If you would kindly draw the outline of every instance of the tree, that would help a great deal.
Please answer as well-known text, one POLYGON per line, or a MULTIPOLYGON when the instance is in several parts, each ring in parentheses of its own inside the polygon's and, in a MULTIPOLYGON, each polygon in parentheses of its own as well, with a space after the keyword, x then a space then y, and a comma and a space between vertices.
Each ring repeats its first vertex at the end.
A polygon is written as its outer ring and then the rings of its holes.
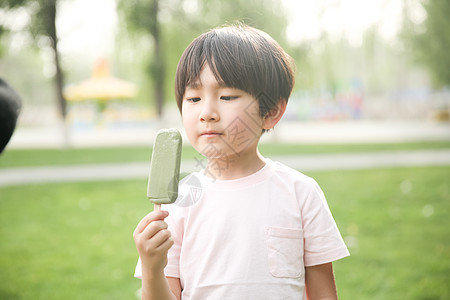
MULTIPOLYGON (((64 121, 67 113, 66 101, 63 95, 64 79, 63 73, 60 61, 60 56, 58 48, 58 41, 56 23, 58 0, 1 0, 0 4, 2 9, 7 11, 19 8, 26 8, 31 16, 31 21, 28 29, 32 34, 35 40, 46 39, 53 52, 53 57, 55 68, 55 74, 54 78, 55 82, 55 87, 58 109, 64 121)), ((0 33, 5 34, 6 28, 0 28, 0 33)))
POLYGON ((426 12, 426 18, 424 22, 420 24, 416 24, 410 16, 412 15, 409 6, 406 7, 406 20, 404 28, 404 34, 407 45, 411 46, 414 51, 414 55, 417 60, 428 68, 436 85, 441 86, 450 85, 450 57, 447 50, 450 49, 450 17, 450 1, 444 0, 429 0, 427 1, 421 1, 426 12))
POLYGON ((119 11, 124 12, 126 16, 127 22, 133 30, 141 31, 150 36, 153 42, 153 55, 147 68, 151 79, 154 84, 154 91, 155 103, 158 117, 161 117, 163 112, 163 106, 165 95, 164 91, 166 67, 161 38, 160 22, 158 21, 159 7, 159 0, 151 0, 147 1, 141 0, 136 1, 123 1, 119 2, 119 11))
POLYGON ((279 1, 265 0, 231 0, 227 1, 215 0, 200 0, 196 1, 174 0, 170 1, 148 0, 139 0, 133 1, 119 0, 118 13, 123 16, 129 29, 134 33, 148 35, 152 41, 151 58, 147 68, 154 87, 158 116, 161 116, 167 90, 173 93, 174 70, 182 52, 192 39, 208 29, 230 22, 239 21, 255 26, 273 36, 282 46, 286 46, 285 29, 287 25, 287 20, 279 1))

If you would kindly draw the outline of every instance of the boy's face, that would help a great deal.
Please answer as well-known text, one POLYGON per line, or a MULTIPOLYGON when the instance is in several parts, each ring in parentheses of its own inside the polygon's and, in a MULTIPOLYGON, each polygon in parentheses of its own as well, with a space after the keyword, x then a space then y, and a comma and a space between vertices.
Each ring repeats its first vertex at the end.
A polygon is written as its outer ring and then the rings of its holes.
POLYGON ((245 157, 249 154, 256 153, 257 144, 261 135, 264 123, 263 119, 260 115, 258 101, 251 95, 241 90, 224 86, 217 81, 209 66, 205 65, 200 74, 198 81, 186 87, 182 105, 182 119, 189 140, 195 149, 209 159, 229 159, 233 157, 245 157))

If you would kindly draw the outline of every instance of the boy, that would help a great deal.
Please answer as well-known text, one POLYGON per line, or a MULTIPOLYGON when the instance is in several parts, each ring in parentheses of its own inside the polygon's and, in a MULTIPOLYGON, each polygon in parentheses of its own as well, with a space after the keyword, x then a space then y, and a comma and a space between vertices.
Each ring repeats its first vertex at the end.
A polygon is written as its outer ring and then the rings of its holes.
MULTIPOLYGON (((251 27, 238 25, 211 30, 195 39, 183 53, 177 69, 175 87, 176 98, 188 138, 193 147, 207 158, 207 164, 203 170, 193 175, 199 183, 195 197, 187 205, 167 205, 162 208, 168 211, 152 212, 142 219, 133 234, 140 257, 135 276, 142 278, 142 299, 234 299, 337 299, 331 262, 349 255, 329 210, 322 191, 314 180, 286 166, 262 157, 256 148, 262 133, 274 127, 283 115, 294 81, 290 58, 278 44, 267 34, 251 27)), ((180 192, 186 186, 180 182, 180 192)))

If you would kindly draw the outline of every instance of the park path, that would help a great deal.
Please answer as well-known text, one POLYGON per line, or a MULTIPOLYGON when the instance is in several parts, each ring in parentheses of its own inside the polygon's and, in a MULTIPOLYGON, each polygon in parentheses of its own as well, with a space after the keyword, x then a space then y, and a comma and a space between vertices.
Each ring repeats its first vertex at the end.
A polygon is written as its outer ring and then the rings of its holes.
MULTIPOLYGON (((279 143, 301 143, 305 144, 336 143, 391 143, 437 141, 450 141, 450 122, 441 123, 426 121, 361 121, 337 122, 281 122, 274 131, 263 136, 262 142, 279 143)), ((353 153, 318 154, 269 157, 301 171, 364 169, 390 167, 423 166, 450 166, 450 148, 440 150, 382 151, 373 152, 353 153)), ((99 180, 114 180, 140 178, 147 178, 150 161, 142 162, 78 165, 11 168, 0 169, 0 187, 36 183, 92 181, 99 180)), ((148 126, 127 128, 84 131, 75 131, 71 137, 73 147, 90 147, 135 145, 150 146, 159 124, 148 124, 148 126)), ((24 149, 43 148, 61 148, 61 133, 56 126, 42 128, 19 128, 14 134, 8 148, 24 149)), ((191 172, 201 169, 205 161, 193 160, 182 161, 181 172, 191 172)), ((176 127, 179 122, 168 125, 176 127)))
MULTIPOLYGON (((450 148, 440 150, 419 150, 397 151, 384 151, 357 153, 319 154, 279 156, 269 157, 273 160, 278 161, 303 172, 321 170, 344 170, 395 167, 436 166, 450 166, 450 148)), ((17 185, 62 182, 96 181, 147 178, 150 162, 119 163, 51 166, 10 168, 0 169, 0 187, 17 185)), ((190 172, 199 170, 206 161, 196 160, 182 161, 181 172, 190 172)))

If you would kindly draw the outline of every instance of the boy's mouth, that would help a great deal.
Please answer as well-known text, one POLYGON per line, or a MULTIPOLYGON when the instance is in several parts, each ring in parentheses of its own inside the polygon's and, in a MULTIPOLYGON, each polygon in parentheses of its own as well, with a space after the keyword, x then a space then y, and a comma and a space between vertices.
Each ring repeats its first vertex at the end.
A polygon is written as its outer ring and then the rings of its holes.
POLYGON ((215 131, 204 131, 206 132, 202 132, 201 135, 203 137, 213 137, 220 136, 223 134, 215 131))

